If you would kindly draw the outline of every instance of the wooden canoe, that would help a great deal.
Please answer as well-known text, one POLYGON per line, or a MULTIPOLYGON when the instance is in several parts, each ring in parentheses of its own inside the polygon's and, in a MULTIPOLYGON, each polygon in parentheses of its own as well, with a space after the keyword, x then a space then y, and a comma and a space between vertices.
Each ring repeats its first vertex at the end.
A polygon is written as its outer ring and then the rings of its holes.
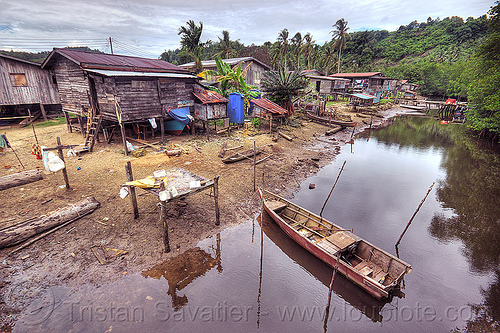
POLYGON ((412 269, 410 265, 352 233, 293 203, 271 192, 259 189, 259 193, 265 210, 285 233, 301 246, 327 264, 332 267, 336 267, 337 259, 339 257, 338 271, 349 280, 355 283, 371 295, 380 300, 388 298, 391 294, 400 284, 405 274, 411 273, 412 269))
POLYGON ((353 121, 345 121, 333 119, 330 120, 329 118, 318 116, 310 112, 306 112, 307 117, 314 121, 319 122, 323 124, 330 124, 328 123, 339 125, 346 127, 354 127, 357 123, 353 121))
MULTIPOLYGON (((254 156, 254 151, 255 150, 251 149, 239 153, 235 153, 226 157, 222 159, 222 162, 227 163, 231 163, 239 161, 245 159, 250 159, 254 156)), ((257 146, 255 153, 257 155, 261 153, 263 149, 258 147, 257 146)))

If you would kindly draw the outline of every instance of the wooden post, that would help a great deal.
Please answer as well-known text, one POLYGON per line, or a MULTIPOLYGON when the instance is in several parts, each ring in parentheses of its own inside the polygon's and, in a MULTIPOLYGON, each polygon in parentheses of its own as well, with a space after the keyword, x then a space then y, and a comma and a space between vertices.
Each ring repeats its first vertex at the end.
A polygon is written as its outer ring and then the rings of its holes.
MULTIPOLYGON (((139 215, 135 190, 135 188, 132 184, 132 186, 129 186, 129 193, 131 200, 134 212, 134 219, 138 219, 139 215)), ((132 172, 131 163, 132 162, 128 161, 125 167, 126 173, 127 181, 133 181, 133 176, 132 172)))
POLYGON ((77 117, 79 124, 81 132, 83 137, 86 137, 86 132, 84 128, 83 120, 81 115, 78 115, 77 117))
POLYGON ((40 105, 40 108, 45 122, 46 121, 48 120, 46 113, 46 111, 44 107, 43 103, 38 104, 40 105))
POLYGON ((163 112, 162 110, 162 115, 160 119, 160 123, 161 137, 161 143, 164 144, 165 144, 165 135, 164 118, 163 112))
POLYGON ((256 190, 256 144, 254 139, 253 158, 253 187, 254 193, 256 190))
POLYGON ((206 133, 207 137, 207 143, 209 140, 209 124, 207 119, 205 122, 206 133))
POLYGON ((214 197, 215 203, 216 219, 216 223, 215 223, 217 226, 220 225, 220 221, 219 202, 219 189, 218 187, 219 175, 216 175, 214 178, 214 197))
POLYGON ((127 146, 127 144, 125 132, 125 125, 120 122, 121 135, 124 148, 124 152, 127 157, 129 153, 127 146))
MULTIPOLYGON (((164 240, 164 252, 166 253, 170 252, 170 248, 168 230, 168 225, 166 217, 166 202, 160 200, 160 220, 164 229, 163 242, 164 240)), ((160 188, 160 192, 165 190, 165 185, 163 181, 161 181, 160 188)))
POLYGON ((272 118, 273 118, 271 114, 270 119, 270 134, 272 134, 272 118))
POLYGON ((34 122, 34 118, 32 121, 32 117, 30 109, 28 109, 28 110, 30 121, 32 128, 35 139, 37 145, 39 144, 36 133, 33 122, 34 122))
POLYGON ((66 122, 69 134, 70 133, 72 133, 72 129, 70 119, 68 113, 69 112, 63 112, 63 113, 65 117, 66 122))
POLYGON ((396 244, 396 248, 397 248, 401 240, 408 229, 414 218, 425 201, 427 197, 431 191, 435 183, 436 182, 433 182, 428 190, 426 194, 414 213, 409 221, 406 226, 404 230, 400 236, 396 244))
POLYGON ((324 203, 320 213, 320 215, 322 218, 322 214, 325 207, 336 185, 343 170, 346 163, 346 161, 344 161, 344 162, 341 169, 333 186, 327 198, 324 203))
MULTIPOLYGON (((56 138, 57 144, 57 148, 59 157, 64 163, 64 156, 63 154, 61 142, 59 137, 56 138)), ((70 187, 66 166, 63 167, 62 171, 66 186, 66 189, 70 189, 70 187)))
POLYGON ((331 301, 331 295, 333 288, 334 281, 339 264, 340 256, 340 252, 337 253, 337 258, 335 267, 333 267, 333 271, 331 281, 329 287, 328 299, 326 309, 324 323, 324 330, 326 333, 327 329, 327 325, 329 316, 330 305, 331 301))

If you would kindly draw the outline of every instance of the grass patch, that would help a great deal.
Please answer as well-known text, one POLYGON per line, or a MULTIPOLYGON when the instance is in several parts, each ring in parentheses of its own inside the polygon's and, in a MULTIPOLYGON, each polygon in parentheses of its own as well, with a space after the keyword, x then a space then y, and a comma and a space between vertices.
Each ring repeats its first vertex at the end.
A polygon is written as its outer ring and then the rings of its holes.
POLYGON ((55 119, 53 119, 41 122, 38 122, 33 125, 36 127, 45 127, 57 125, 64 124, 66 123, 65 117, 58 117, 55 119))

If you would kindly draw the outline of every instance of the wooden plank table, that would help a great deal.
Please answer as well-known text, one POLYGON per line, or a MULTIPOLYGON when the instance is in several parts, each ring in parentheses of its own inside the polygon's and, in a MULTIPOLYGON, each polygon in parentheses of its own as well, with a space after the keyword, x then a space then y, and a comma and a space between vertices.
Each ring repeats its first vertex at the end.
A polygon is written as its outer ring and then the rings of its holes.
MULTIPOLYGON (((172 168, 165 170, 165 178, 167 178, 167 182, 163 181, 164 177, 154 179, 154 187, 141 187, 127 184, 121 185, 129 188, 129 193, 134 211, 134 219, 139 217, 135 192, 136 187, 140 188, 151 194, 156 195, 160 201, 160 219, 164 228, 163 240, 164 239, 165 252, 170 252, 170 248, 168 232, 168 225, 166 217, 166 203, 169 201, 175 201, 200 192, 209 189, 213 188, 214 192, 215 209, 216 217, 216 225, 220 225, 220 217, 218 199, 219 194, 218 187, 219 175, 215 176, 213 180, 202 177, 182 168, 172 168), (190 182, 200 182, 200 187, 191 187, 190 182)), ((129 183, 133 180, 130 160, 126 166, 127 179, 129 183)))

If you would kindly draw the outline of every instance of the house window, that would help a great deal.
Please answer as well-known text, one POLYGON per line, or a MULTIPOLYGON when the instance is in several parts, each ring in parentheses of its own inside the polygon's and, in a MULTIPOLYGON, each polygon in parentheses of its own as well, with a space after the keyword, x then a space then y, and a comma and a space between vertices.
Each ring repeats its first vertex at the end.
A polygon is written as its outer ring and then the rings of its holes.
POLYGON ((24 87, 28 87, 26 77, 24 73, 15 74, 11 73, 10 75, 11 83, 13 86, 24 87))
POLYGON ((254 84, 260 84, 261 80, 261 72, 257 71, 255 72, 254 73, 254 84))

